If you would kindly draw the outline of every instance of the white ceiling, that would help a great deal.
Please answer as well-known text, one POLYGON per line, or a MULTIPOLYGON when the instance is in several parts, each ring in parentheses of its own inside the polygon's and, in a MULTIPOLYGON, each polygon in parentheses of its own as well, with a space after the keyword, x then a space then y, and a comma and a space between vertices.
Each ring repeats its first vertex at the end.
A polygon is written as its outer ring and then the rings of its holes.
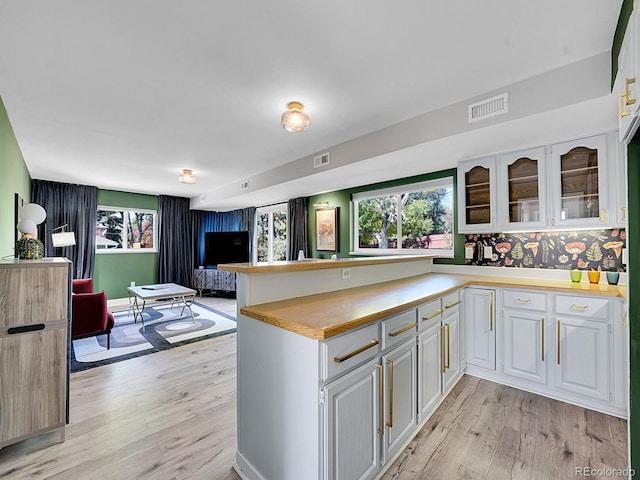
MULTIPOLYGON (((526 146, 540 138, 562 135, 545 116, 535 115, 500 126, 501 135, 489 134, 495 125, 442 139, 433 139, 418 147, 420 154, 378 155, 312 176, 304 174, 280 184, 273 180, 229 200, 228 188, 250 178, 256 185, 274 169, 380 129, 602 53, 610 50, 622 0, 464 0, 449 1, 327 0, 320 2, 272 1, 170 0, 0 0, 0 92, 32 178, 96 185, 106 189, 197 198, 206 196, 200 207, 221 210, 265 203, 454 166, 458 158, 516 147, 512 139, 521 139, 526 146), (292 99, 303 102, 312 119, 309 131, 297 134, 287 133, 279 124, 280 114, 292 99), (197 184, 185 186, 176 180, 182 168, 193 168, 197 184), (448 160, 424 163, 435 153, 448 160)), ((580 106, 561 109, 567 119, 593 117, 583 128, 615 125, 615 100, 595 99, 580 106)))

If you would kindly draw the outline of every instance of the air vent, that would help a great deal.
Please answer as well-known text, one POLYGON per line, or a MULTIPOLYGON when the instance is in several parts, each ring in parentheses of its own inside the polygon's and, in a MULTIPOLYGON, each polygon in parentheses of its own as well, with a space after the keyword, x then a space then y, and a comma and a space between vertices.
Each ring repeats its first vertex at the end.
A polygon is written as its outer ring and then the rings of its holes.
POLYGON ((314 157, 314 168, 324 167, 330 163, 330 155, 327 151, 327 153, 314 157))
POLYGON ((249 188, 249 182, 250 181, 246 180, 242 182, 241 181, 240 188, 241 190, 245 190, 249 188))
POLYGON ((470 105, 468 105, 468 122, 471 123, 489 118, 503 114, 508 112, 508 92, 470 105))
POLYGON ((206 201, 206 194, 204 194, 199 197, 200 204, 201 203, 205 203, 206 201))

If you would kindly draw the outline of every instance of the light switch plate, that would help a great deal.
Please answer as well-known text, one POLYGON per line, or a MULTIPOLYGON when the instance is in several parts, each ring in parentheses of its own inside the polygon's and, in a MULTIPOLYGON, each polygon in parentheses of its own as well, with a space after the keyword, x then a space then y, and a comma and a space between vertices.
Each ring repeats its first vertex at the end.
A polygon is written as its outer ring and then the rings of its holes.
POLYGON ((473 259, 474 249, 471 247, 465 247, 465 259, 473 259))
POLYGON ((491 259, 493 254, 493 250, 491 246, 484 246, 484 258, 487 259, 491 259))

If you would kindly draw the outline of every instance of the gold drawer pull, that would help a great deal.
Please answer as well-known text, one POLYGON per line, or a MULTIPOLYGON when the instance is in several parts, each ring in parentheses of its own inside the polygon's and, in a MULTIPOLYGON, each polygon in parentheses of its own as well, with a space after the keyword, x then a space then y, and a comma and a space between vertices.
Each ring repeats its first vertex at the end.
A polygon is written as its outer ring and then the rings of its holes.
POLYGON ((399 335, 417 326, 417 322, 414 322, 399 330, 394 332, 390 332, 389 335, 390 337, 394 337, 399 335))
POLYGON ((436 316, 440 315, 443 311, 444 310, 440 309, 428 315, 422 317, 423 322, 424 321, 429 320, 436 317, 436 316))
POLYGON ((575 304, 573 304, 571 308, 572 310, 581 311, 588 311, 589 307, 588 306, 584 306, 582 307, 575 304))
POLYGON ((561 324, 559 320, 557 322, 557 364, 560 365, 561 357, 561 324))
POLYGON ((448 366, 447 367, 446 361, 445 340, 445 328, 444 326, 440 326, 440 330, 441 350, 441 373, 445 373, 448 366))
POLYGON ((450 368, 450 352, 451 348, 450 335, 450 325, 445 323, 445 327, 447 335, 447 362, 445 366, 446 369, 450 368))
POLYGON ((462 302, 459 300, 451 304, 447 305, 445 305, 445 309, 451 308, 455 306, 460 304, 462 302))
POLYGON ((379 403, 380 413, 379 426, 377 430, 378 434, 384 434, 384 427, 383 429, 384 422, 384 401, 383 378, 383 366, 380 364, 376 364, 379 371, 379 403))
POLYGON ((340 363, 349 359, 379 344, 379 340, 372 340, 370 343, 346 355, 342 357, 334 357, 333 361, 337 363, 340 363))
POLYGON ((545 362, 545 320, 543 317, 541 320, 541 361, 545 362))
POLYGON ((519 298, 517 299, 517 303, 521 304, 525 304, 527 305, 531 303, 531 299, 523 300, 519 298))
POLYGON ((491 291, 489 296, 490 298, 489 312, 490 322, 490 331, 493 331, 493 291, 491 291))

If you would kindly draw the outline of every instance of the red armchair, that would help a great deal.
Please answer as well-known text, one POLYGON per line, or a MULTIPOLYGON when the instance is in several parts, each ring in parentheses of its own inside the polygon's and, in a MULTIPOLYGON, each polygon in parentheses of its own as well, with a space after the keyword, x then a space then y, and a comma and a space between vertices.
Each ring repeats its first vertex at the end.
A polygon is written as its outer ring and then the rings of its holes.
POLYGON ((114 325, 114 317, 107 309, 107 300, 105 292, 101 292, 93 293, 93 286, 92 279, 72 280, 72 339, 76 339, 105 334, 107 335, 107 349, 110 349, 110 332, 114 325))

